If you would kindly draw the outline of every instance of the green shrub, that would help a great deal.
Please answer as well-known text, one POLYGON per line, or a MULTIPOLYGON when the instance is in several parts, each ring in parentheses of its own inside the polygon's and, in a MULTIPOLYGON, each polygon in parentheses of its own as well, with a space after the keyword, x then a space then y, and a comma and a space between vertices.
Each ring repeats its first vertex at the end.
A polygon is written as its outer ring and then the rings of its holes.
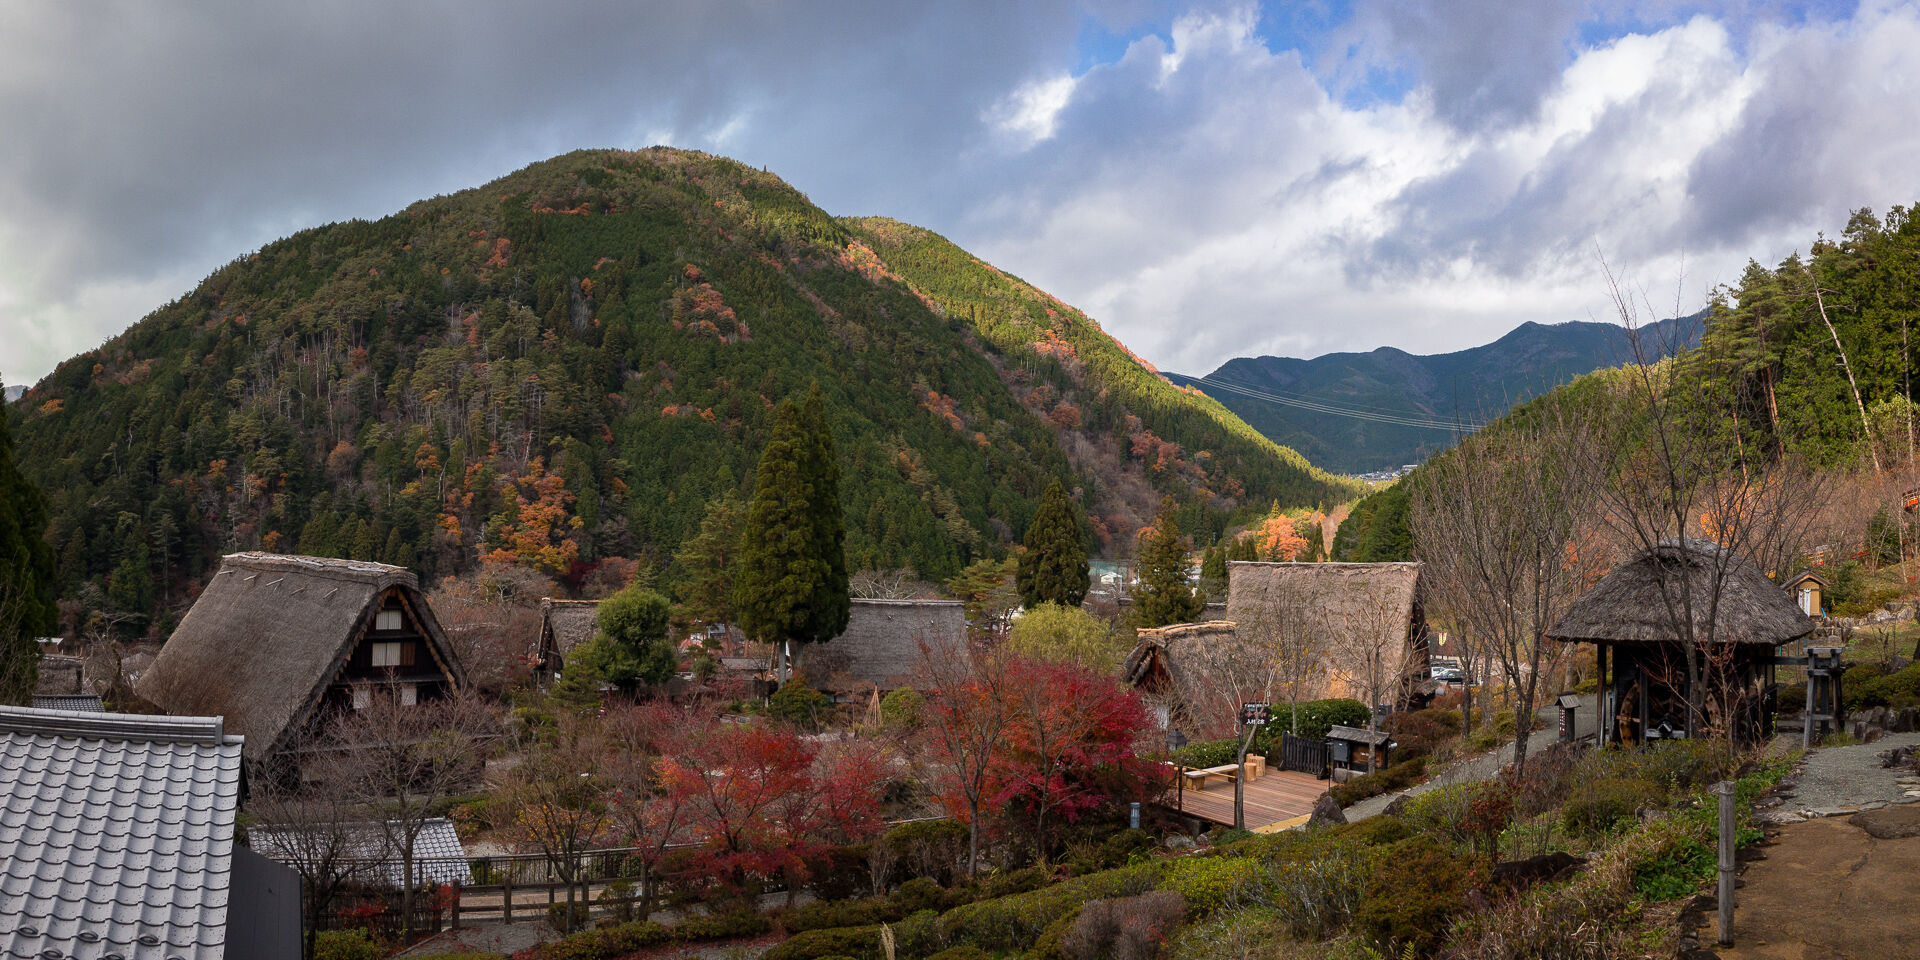
POLYGON ((645 921, 621 924, 600 930, 586 930, 537 948, 534 953, 535 960, 605 960, 652 947, 668 942, 672 937, 668 929, 656 923, 645 921))
POLYGON ((895 938, 897 954, 903 957, 924 957, 946 948, 949 944, 944 939, 937 912, 930 910, 922 910, 912 914, 891 927, 895 938))
POLYGON ((809 859, 809 874, 806 884, 807 891, 820 900, 836 900, 859 896, 871 891, 870 846, 865 844, 846 846, 832 847, 809 859))
POLYGON ((1896 672, 1867 678, 1857 686, 1853 685, 1854 672, 1862 667, 1851 668, 1842 680, 1843 698, 1850 711, 1880 706, 1903 708, 1920 704, 1920 664, 1914 664, 1896 672))
POLYGON ((925 699, 911 687, 900 687, 887 694, 881 701, 881 715, 883 725, 892 730, 909 730, 919 727, 925 707, 925 699))
POLYGON ((1393 955, 1429 956, 1441 942, 1452 919, 1466 908, 1465 896, 1474 881, 1467 862, 1429 837, 1415 836, 1384 849, 1353 915, 1356 926, 1380 948, 1393 955))
POLYGON ((768 710, 769 714, 801 730, 817 730, 832 707, 832 700, 796 678, 779 688, 768 700, 768 710))
POLYGON ((1061 945, 1077 923, 1084 905, 1075 905, 1052 921, 1036 940, 1032 948, 1023 955, 1023 960, 1067 960, 1061 945))
POLYGON ((1655 801, 1654 789, 1645 781, 1622 779, 1602 779, 1578 784, 1562 808, 1561 823, 1569 832, 1590 839, 1597 839, 1634 820, 1637 812, 1655 801))
POLYGON ((900 858, 900 866, 909 877, 926 878, 942 884, 951 883, 956 869, 967 852, 969 835, 966 827, 956 821, 941 819, 912 822, 898 825, 889 830, 879 842, 900 858))
POLYGON ((817 901, 803 904, 785 912, 782 917, 782 925, 790 932, 837 927, 869 925, 896 920, 910 912, 897 901, 890 898, 868 898, 859 900, 817 901))
POLYGON ((1691 822, 1682 818, 1668 818, 1649 826, 1648 849, 1632 863, 1632 888, 1641 896, 1652 901, 1674 900, 1689 896, 1714 874, 1716 867, 1716 853, 1708 841, 1710 830, 1703 822, 1691 822))
POLYGON ((1019 894, 980 901, 950 910, 940 918, 942 936, 948 944, 971 943, 988 951, 1025 950, 1061 915, 1094 898, 1134 895, 1154 889, 1166 869, 1164 861, 1155 861, 1071 879, 1019 894))
POLYGON ((950 891, 926 877, 918 877, 900 886, 889 898, 895 912, 904 915, 927 909, 938 910, 947 909, 960 903, 964 896, 957 891, 950 891))
POLYGON ((570 904, 561 901, 550 904, 547 909, 547 922, 555 931, 564 931, 569 929, 567 921, 568 913, 572 913, 573 919, 571 930, 580 930, 590 926, 590 903, 583 899, 570 904))
POLYGON ((878 925, 804 931, 769 949, 762 955, 761 960, 823 960, 830 957, 846 957, 852 960, 883 960, 879 929, 878 925))
POLYGON ((991 960, 990 955, 976 947, 969 945, 960 945, 940 951, 929 956, 926 960, 991 960))
POLYGON ((1397 817, 1382 815, 1328 828, 1324 834, 1330 839, 1344 839, 1373 846, 1380 846, 1394 843, 1411 836, 1412 832, 1404 821, 1397 817))
POLYGON ((366 930, 335 930, 321 932, 316 935, 314 954, 315 960, 381 960, 387 952, 379 943, 371 938, 366 930))
POLYGON ((1397 763, 1371 774, 1367 774, 1334 786, 1330 791, 1335 801, 1344 807, 1375 796, 1404 789, 1417 783, 1425 773, 1428 760, 1422 756, 1397 763))
POLYGON ((758 913, 748 910, 738 910, 722 914, 697 914, 686 916, 673 926, 670 931, 673 938, 683 942, 693 942, 754 936, 765 933, 772 928, 767 918, 758 913))
POLYGON ((1780 715, 1795 715, 1804 711, 1807 688, 1805 681, 1780 685, 1778 689, 1777 700, 1780 715))
MULTIPOLYGON (((1364 898, 1368 878, 1374 873, 1382 852, 1357 833, 1317 843, 1274 865, 1268 878, 1272 907, 1293 937, 1323 939, 1345 927, 1364 898)), ((1371 819, 1384 820, 1398 825, 1398 821, 1383 817, 1371 819)), ((1404 837, 1407 830, 1402 824, 1398 832, 1404 837)))
POLYGON ((1047 867, 1036 865, 1017 870, 992 873, 979 883, 977 899, 997 898, 1029 892, 1046 886, 1053 880, 1053 874, 1047 867))
POLYGON ((1265 874, 1258 861, 1245 858, 1218 856, 1184 858, 1173 862, 1161 884, 1162 889, 1174 891, 1184 897, 1186 905, 1196 917, 1206 917, 1226 906, 1265 901, 1265 874))

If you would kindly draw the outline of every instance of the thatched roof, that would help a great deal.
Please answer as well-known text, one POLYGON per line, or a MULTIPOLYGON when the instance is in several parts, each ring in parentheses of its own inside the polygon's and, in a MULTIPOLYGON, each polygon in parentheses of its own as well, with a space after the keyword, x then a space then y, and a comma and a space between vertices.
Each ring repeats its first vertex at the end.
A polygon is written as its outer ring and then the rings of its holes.
POLYGON ((1654 643, 1679 642, 1663 591, 1677 600, 1684 585, 1694 598, 1694 628, 1697 636, 1738 644, 1779 645, 1806 635, 1814 629, 1814 622, 1799 610, 1788 593, 1746 561, 1722 555, 1722 548, 1708 540, 1667 540, 1617 566, 1580 598, 1548 633, 1549 638, 1569 642, 1654 643), (1716 565, 1724 569, 1715 625, 1710 620, 1709 604, 1716 565))
POLYGON ((541 655, 557 653, 564 658, 593 639, 598 630, 597 615, 598 601, 579 601, 542 598, 540 607, 542 623, 541 655))
POLYGON ((1136 631, 1136 646, 1123 663, 1122 679, 1130 685, 1152 684, 1156 675, 1171 679, 1176 675, 1179 649, 1185 645, 1235 641, 1235 623, 1223 619, 1203 622, 1179 624, 1156 628, 1141 628, 1136 631))
POLYGON ((275 753, 315 707, 376 612, 374 606, 388 589, 398 587, 453 683, 465 684, 464 673, 419 590, 417 578, 404 568, 377 563, 258 553, 230 554, 136 685, 140 695, 173 715, 225 716, 227 730, 245 736, 247 760, 255 761, 275 753))
POLYGON ((1309 648, 1327 666, 1319 682, 1310 684, 1309 696, 1356 695, 1353 678, 1361 675, 1360 663, 1377 662, 1405 685, 1426 675, 1426 632, 1421 592, 1421 563, 1296 563, 1238 561, 1229 563, 1228 616, 1252 637, 1264 633, 1307 637, 1309 648))
POLYGON ((798 646, 795 652, 795 669, 813 687, 838 693, 873 688, 888 690, 910 685, 918 664, 922 642, 934 650, 962 650, 967 639, 967 627, 963 602, 951 600, 892 600, 853 598, 847 630, 830 642, 798 646))

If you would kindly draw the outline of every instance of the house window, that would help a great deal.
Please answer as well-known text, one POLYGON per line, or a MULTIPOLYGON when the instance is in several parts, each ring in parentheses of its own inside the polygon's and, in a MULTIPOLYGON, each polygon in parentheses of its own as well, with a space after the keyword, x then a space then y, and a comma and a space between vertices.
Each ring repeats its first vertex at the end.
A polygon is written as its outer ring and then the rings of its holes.
POLYGON ((415 706, 418 701, 418 691, 417 684, 411 683, 405 683, 400 686, 400 705, 405 706, 415 706))
POLYGON ((379 610, 376 616, 374 629, 381 631, 398 631, 403 629, 402 612, 396 608, 379 610))
POLYGON ((352 705, 355 710, 362 710, 371 705, 371 689, 364 685, 357 685, 352 688, 352 705))
POLYGON ((402 658, 401 649, 403 645, 399 642, 375 642, 371 648, 371 666, 376 667, 398 667, 402 665, 402 658))

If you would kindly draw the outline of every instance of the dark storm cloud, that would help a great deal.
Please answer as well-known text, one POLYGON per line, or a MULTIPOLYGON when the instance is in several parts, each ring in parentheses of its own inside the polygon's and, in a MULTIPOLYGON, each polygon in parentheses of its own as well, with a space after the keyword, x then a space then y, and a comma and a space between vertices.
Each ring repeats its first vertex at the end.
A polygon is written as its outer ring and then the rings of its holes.
POLYGON ((1533 120, 1542 98, 1552 89, 1573 55, 1579 24, 1592 5, 1578 0, 1391 0, 1364 6, 1355 26, 1372 31, 1383 55, 1403 58, 1430 91, 1436 114, 1458 128, 1478 131, 1533 120))

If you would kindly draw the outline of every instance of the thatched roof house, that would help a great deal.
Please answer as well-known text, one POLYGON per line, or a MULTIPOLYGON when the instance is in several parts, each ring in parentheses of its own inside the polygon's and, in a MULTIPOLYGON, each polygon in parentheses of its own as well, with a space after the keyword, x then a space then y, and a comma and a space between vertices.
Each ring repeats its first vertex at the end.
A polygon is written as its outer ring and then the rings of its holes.
POLYGON ((1142 695, 1154 712, 1162 728, 1176 728, 1189 733, 1194 731, 1194 712, 1187 700, 1190 695, 1189 678, 1182 670, 1182 654, 1198 646, 1238 643, 1233 621, 1215 620, 1155 628, 1143 628, 1136 631, 1136 646, 1123 663, 1121 679, 1142 695))
POLYGON ((1597 644, 1597 663, 1607 700, 1600 709, 1610 720, 1606 734, 1609 740, 1632 742, 1694 733, 1688 709, 1682 628, 1690 618, 1694 638, 1715 662, 1712 696, 1733 696, 1752 736, 1762 733, 1770 720, 1773 659, 1778 646, 1806 636, 1816 627, 1781 587, 1752 565, 1731 555, 1710 540, 1667 540, 1617 566, 1576 602, 1548 633, 1550 639, 1597 644), (1681 597, 1692 598, 1690 616, 1681 597))
POLYGON ((916 673, 922 643, 934 651, 963 649, 968 634, 963 602, 952 600, 893 600, 853 598, 847 630, 829 642, 799 646, 795 653, 795 673, 816 689, 849 695, 908 686, 916 673))
POLYGON ((1260 633, 1306 637, 1309 652, 1326 663, 1322 682, 1300 693, 1302 699, 1349 696, 1366 701, 1366 674, 1378 671, 1383 698, 1404 703, 1428 673, 1428 638, 1421 591, 1421 563, 1297 563, 1236 561, 1229 564, 1228 617, 1250 636, 1260 633))
POLYGON ((284 750, 330 710, 351 710, 366 705, 377 690, 386 690, 406 703, 441 695, 465 681, 464 673, 410 570, 378 563, 258 553, 230 554, 136 685, 138 694, 170 713, 225 717, 226 729, 245 737, 247 761, 254 763, 284 750))
POLYGON ((543 676, 556 675, 563 670, 565 658, 575 650, 591 642, 598 630, 597 615, 598 601, 577 601, 542 598, 540 605, 542 623, 536 651, 538 667, 543 676))

